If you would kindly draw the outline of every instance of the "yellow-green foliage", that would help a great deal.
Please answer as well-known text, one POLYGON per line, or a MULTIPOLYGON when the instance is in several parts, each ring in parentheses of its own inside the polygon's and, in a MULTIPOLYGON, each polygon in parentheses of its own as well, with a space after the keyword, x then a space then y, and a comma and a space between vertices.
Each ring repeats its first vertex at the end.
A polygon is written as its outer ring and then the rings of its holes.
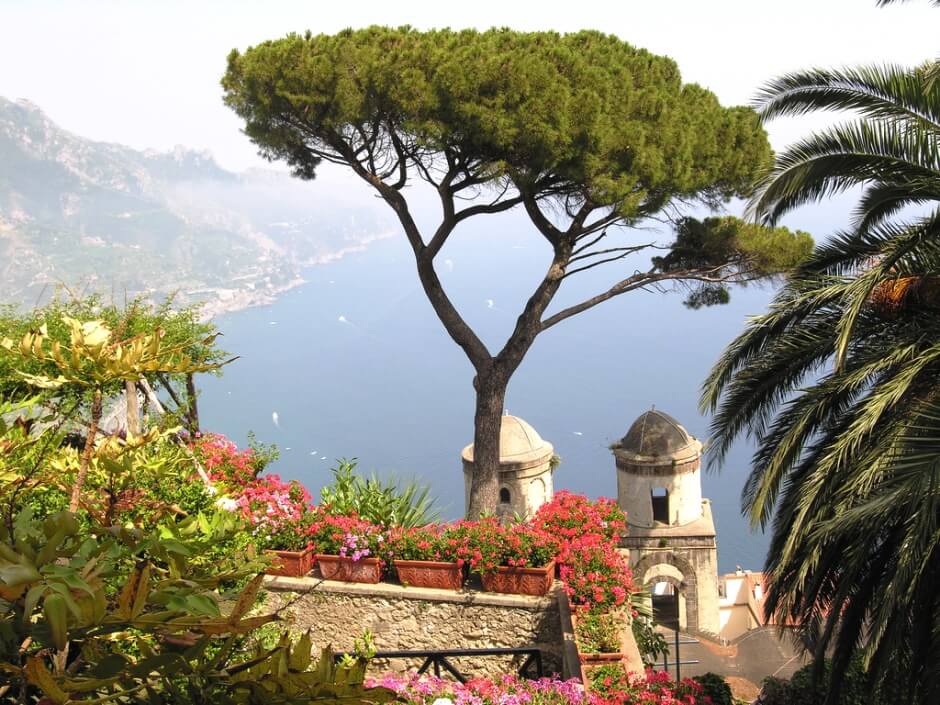
MULTIPOLYGON (((122 308, 112 305, 103 305, 95 296, 66 302, 54 301, 44 307, 21 313, 9 306, 0 306, 0 340, 7 338, 18 344, 27 334, 40 330, 44 325, 50 348, 54 341, 61 347, 70 345, 72 336, 71 319, 82 322, 101 321, 112 331, 114 338, 124 340, 161 332, 161 346, 166 349, 178 349, 195 363, 207 365, 224 361, 225 353, 216 347, 214 325, 198 321, 198 310, 193 308, 174 310, 168 304, 154 308, 139 302, 133 302, 122 308)), ((12 351, 0 348, 0 399, 14 400, 35 392, 26 381, 29 375, 55 378, 58 374, 56 360, 34 355, 22 356, 18 350, 12 351)), ((106 393, 115 393, 123 389, 121 380, 116 380, 104 389, 106 393)), ((78 390, 59 388, 51 393, 56 396, 67 396, 78 390)), ((157 380, 153 374, 145 371, 143 375, 154 385, 157 380)))
POLYGON ((89 702, 243 705, 267 703, 381 703, 394 698, 390 690, 362 688, 366 662, 361 656, 338 666, 327 648, 315 662, 309 633, 295 641, 285 632, 273 648, 251 642, 251 633, 279 619, 276 613, 254 613, 263 578, 249 556, 234 557, 224 565, 195 565, 191 558, 238 527, 191 519, 149 534, 113 528, 87 534, 74 514, 64 511, 38 522, 25 510, 14 517, 11 526, 0 524, 0 702, 33 702, 41 695, 56 704, 89 702), (253 575, 235 595, 223 595, 224 581, 253 575))
MULTIPOLYGON (((172 373, 202 372, 216 369, 219 365, 197 363, 187 354, 188 342, 168 347, 162 344, 163 331, 159 329, 124 340, 118 339, 104 320, 81 321, 65 316, 63 320, 69 331, 69 343, 65 345, 50 337, 46 324, 41 325, 38 330, 27 332, 18 342, 6 337, 0 340, 0 346, 27 361, 34 360, 51 366, 55 373, 38 375, 25 372, 19 373, 27 383, 40 388, 55 389, 67 384, 83 387, 98 387, 120 380, 136 380, 146 373, 163 372, 172 373)), ((214 336, 200 341, 202 345, 211 346, 214 336)))

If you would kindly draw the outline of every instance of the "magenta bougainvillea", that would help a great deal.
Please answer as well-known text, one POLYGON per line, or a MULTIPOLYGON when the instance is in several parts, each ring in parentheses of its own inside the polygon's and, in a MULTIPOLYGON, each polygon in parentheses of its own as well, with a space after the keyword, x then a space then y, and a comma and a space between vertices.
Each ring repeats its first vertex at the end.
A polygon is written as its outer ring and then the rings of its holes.
POLYGON ((584 705, 587 699, 580 682, 576 680, 565 681, 553 679, 526 680, 507 675, 499 679, 473 679, 464 684, 431 676, 419 676, 415 674, 387 674, 379 678, 369 679, 365 683, 367 687, 386 687, 395 692, 399 700, 407 705, 430 705, 444 698, 456 705, 584 705))
POLYGON ((618 667, 605 667, 592 690, 586 693, 580 681, 551 679, 527 680, 508 675, 495 679, 474 679, 462 684, 439 678, 414 674, 387 674, 381 677, 366 679, 366 687, 385 687, 395 692, 405 705, 433 705, 445 699, 454 705, 711 705, 711 699, 702 694, 701 685, 687 679, 676 684, 667 673, 648 671, 644 674, 628 674, 618 667))

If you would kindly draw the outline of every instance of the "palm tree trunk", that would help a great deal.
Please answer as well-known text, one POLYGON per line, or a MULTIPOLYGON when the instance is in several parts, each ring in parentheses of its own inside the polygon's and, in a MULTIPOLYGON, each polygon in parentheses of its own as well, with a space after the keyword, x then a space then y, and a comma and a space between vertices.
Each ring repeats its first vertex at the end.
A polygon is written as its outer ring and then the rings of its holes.
POLYGON ((102 393, 100 388, 96 388, 94 392, 91 410, 91 419, 80 462, 79 470, 72 489, 69 507, 69 512, 76 512, 79 507, 81 493, 88 471, 92 455, 94 451, 94 445, 102 412, 102 393))

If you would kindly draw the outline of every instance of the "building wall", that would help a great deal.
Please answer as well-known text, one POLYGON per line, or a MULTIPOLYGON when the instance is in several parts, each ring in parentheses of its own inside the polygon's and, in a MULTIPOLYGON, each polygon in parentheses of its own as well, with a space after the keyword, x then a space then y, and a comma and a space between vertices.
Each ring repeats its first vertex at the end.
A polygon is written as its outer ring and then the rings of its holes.
MULTIPOLYGON (((300 630, 312 629, 312 637, 318 648, 330 644, 335 651, 351 650, 354 639, 367 630, 373 632, 377 650, 416 650, 536 646, 542 650, 545 674, 578 675, 564 665, 565 639, 557 594, 542 598, 488 593, 460 593, 387 584, 367 585, 322 581, 311 578, 279 578, 268 581, 268 589, 275 591, 273 600, 282 604, 292 599, 291 590, 303 593, 287 609, 291 627, 300 630)), ((519 657, 489 657, 455 657, 452 662, 464 675, 489 676, 515 672, 521 665, 519 657)), ((419 668, 423 659, 374 660, 370 669, 373 674, 419 668)))
MULTIPOLYGON (((551 467, 551 455, 547 455, 544 459, 530 465, 523 466, 503 465, 500 471, 500 489, 507 489, 510 494, 510 504, 497 506, 497 513, 510 516, 517 515, 526 519, 533 517, 541 505, 552 500, 554 494, 553 485, 553 471, 551 467)), ((464 460, 465 498, 465 516, 469 508, 469 503, 472 479, 473 465, 464 460)))
POLYGON ((702 516, 701 505, 702 499, 700 469, 700 463, 697 458, 695 461, 678 466, 674 469, 668 466, 663 468, 632 466, 627 471, 621 462, 617 463, 618 504, 627 512, 630 525, 649 527, 654 526, 651 496, 654 488, 664 488, 668 491, 669 501, 669 524, 679 526, 690 523, 702 516))
POLYGON ((720 598, 720 636, 727 640, 733 640, 750 630, 762 626, 762 600, 763 594, 760 574, 753 574, 747 571, 723 575, 720 579, 724 593, 720 598))
POLYGON ((630 557, 636 578, 647 587, 659 580, 672 583, 681 593, 685 600, 685 622, 683 626, 690 631, 716 636, 720 633, 720 615, 717 582, 717 552, 713 537, 667 538, 667 546, 659 546, 659 539, 635 539, 628 535, 620 544, 630 550, 630 557))

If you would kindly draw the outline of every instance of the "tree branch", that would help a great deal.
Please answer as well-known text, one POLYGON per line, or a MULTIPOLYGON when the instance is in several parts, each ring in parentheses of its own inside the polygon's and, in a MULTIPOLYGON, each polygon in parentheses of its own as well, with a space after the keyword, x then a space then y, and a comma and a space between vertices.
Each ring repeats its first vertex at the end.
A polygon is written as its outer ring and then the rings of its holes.
MULTIPOLYGON (((656 246, 654 242, 641 245, 611 248, 580 254, 571 258, 568 264, 593 257, 616 252, 625 252, 628 254, 656 246)), ((581 252, 584 248, 578 248, 577 252, 581 252)), ((569 271, 569 274, 574 273, 569 271)))
POLYGON ((605 230, 609 226, 622 218, 622 216, 615 210, 607 215, 599 218, 593 222, 583 227, 579 233, 579 237, 588 236, 596 232, 605 230))
POLYGON ((655 282, 671 278, 668 274, 658 273, 653 270, 647 272, 637 273, 623 280, 604 292, 582 302, 562 310, 541 322, 540 331, 544 331, 562 321, 619 295, 642 287, 655 282))
POLYGON ((570 255, 570 241, 563 238, 556 247, 553 259, 542 281, 533 293, 517 320, 515 328, 504 346, 497 355, 495 361, 501 372, 510 376, 520 363, 537 336, 542 330, 540 320, 561 284, 570 255))
POLYGON ((563 233, 549 221, 542 212, 538 205, 537 200, 530 194, 522 192, 521 195, 523 203, 529 216, 533 223, 539 231, 549 242, 553 247, 557 247, 562 238, 563 233))
MULTIPOLYGON (((486 346, 463 319, 445 292, 433 265, 435 251, 427 247, 409 210, 407 202, 399 191, 369 172, 351 156, 349 147, 337 139, 329 145, 339 153, 350 158, 349 165, 357 175, 372 186, 396 213, 414 253, 420 282, 431 305, 450 337, 463 349, 469 360, 477 369, 490 362, 492 358, 486 346)), ((454 226, 443 223, 439 226, 440 236, 435 244, 438 249, 454 226)))
POLYGON ((519 196, 501 201, 494 201, 488 204, 483 204, 466 208, 456 213, 455 218, 458 223, 471 217, 482 214, 490 214, 503 212, 512 208, 519 204, 524 200, 519 196))
POLYGON ((615 261, 623 259, 636 252, 644 249, 648 246, 644 245, 642 246, 618 248, 614 248, 587 254, 577 258, 572 258, 571 263, 576 259, 581 260, 592 256, 615 252, 620 252, 620 254, 599 260, 590 264, 582 266, 566 272, 563 278, 567 278, 575 274, 586 271, 598 266, 615 261))
MULTIPOLYGON (((572 254, 576 256, 596 244, 607 235, 607 231, 603 230, 597 237, 593 239, 589 242, 574 249, 572 254)), ((574 240, 577 242, 585 236, 583 234, 574 240)))
POLYGON ((683 270, 671 272, 657 272, 654 268, 644 272, 637 272, 633 275, 619 282, 606 291, 577 304, 564 309, 542 321, 540 331, 546 330, 564 320, 624 293, 665 281, 697 281, 707 283, 723 283, 749 281, 747 277, 742 278, 739 273, 731 272, 723 276, 715 276, 724 269, 724 265, 704 269, 683 270))
POLYGON ((582 229, 586 220, 590 214, 596 207, 589 202, 585 202, 577 212, 572 216, 572 220, 565 234, 577 241, 579 237, 583 236, 584 230, 582 229))

